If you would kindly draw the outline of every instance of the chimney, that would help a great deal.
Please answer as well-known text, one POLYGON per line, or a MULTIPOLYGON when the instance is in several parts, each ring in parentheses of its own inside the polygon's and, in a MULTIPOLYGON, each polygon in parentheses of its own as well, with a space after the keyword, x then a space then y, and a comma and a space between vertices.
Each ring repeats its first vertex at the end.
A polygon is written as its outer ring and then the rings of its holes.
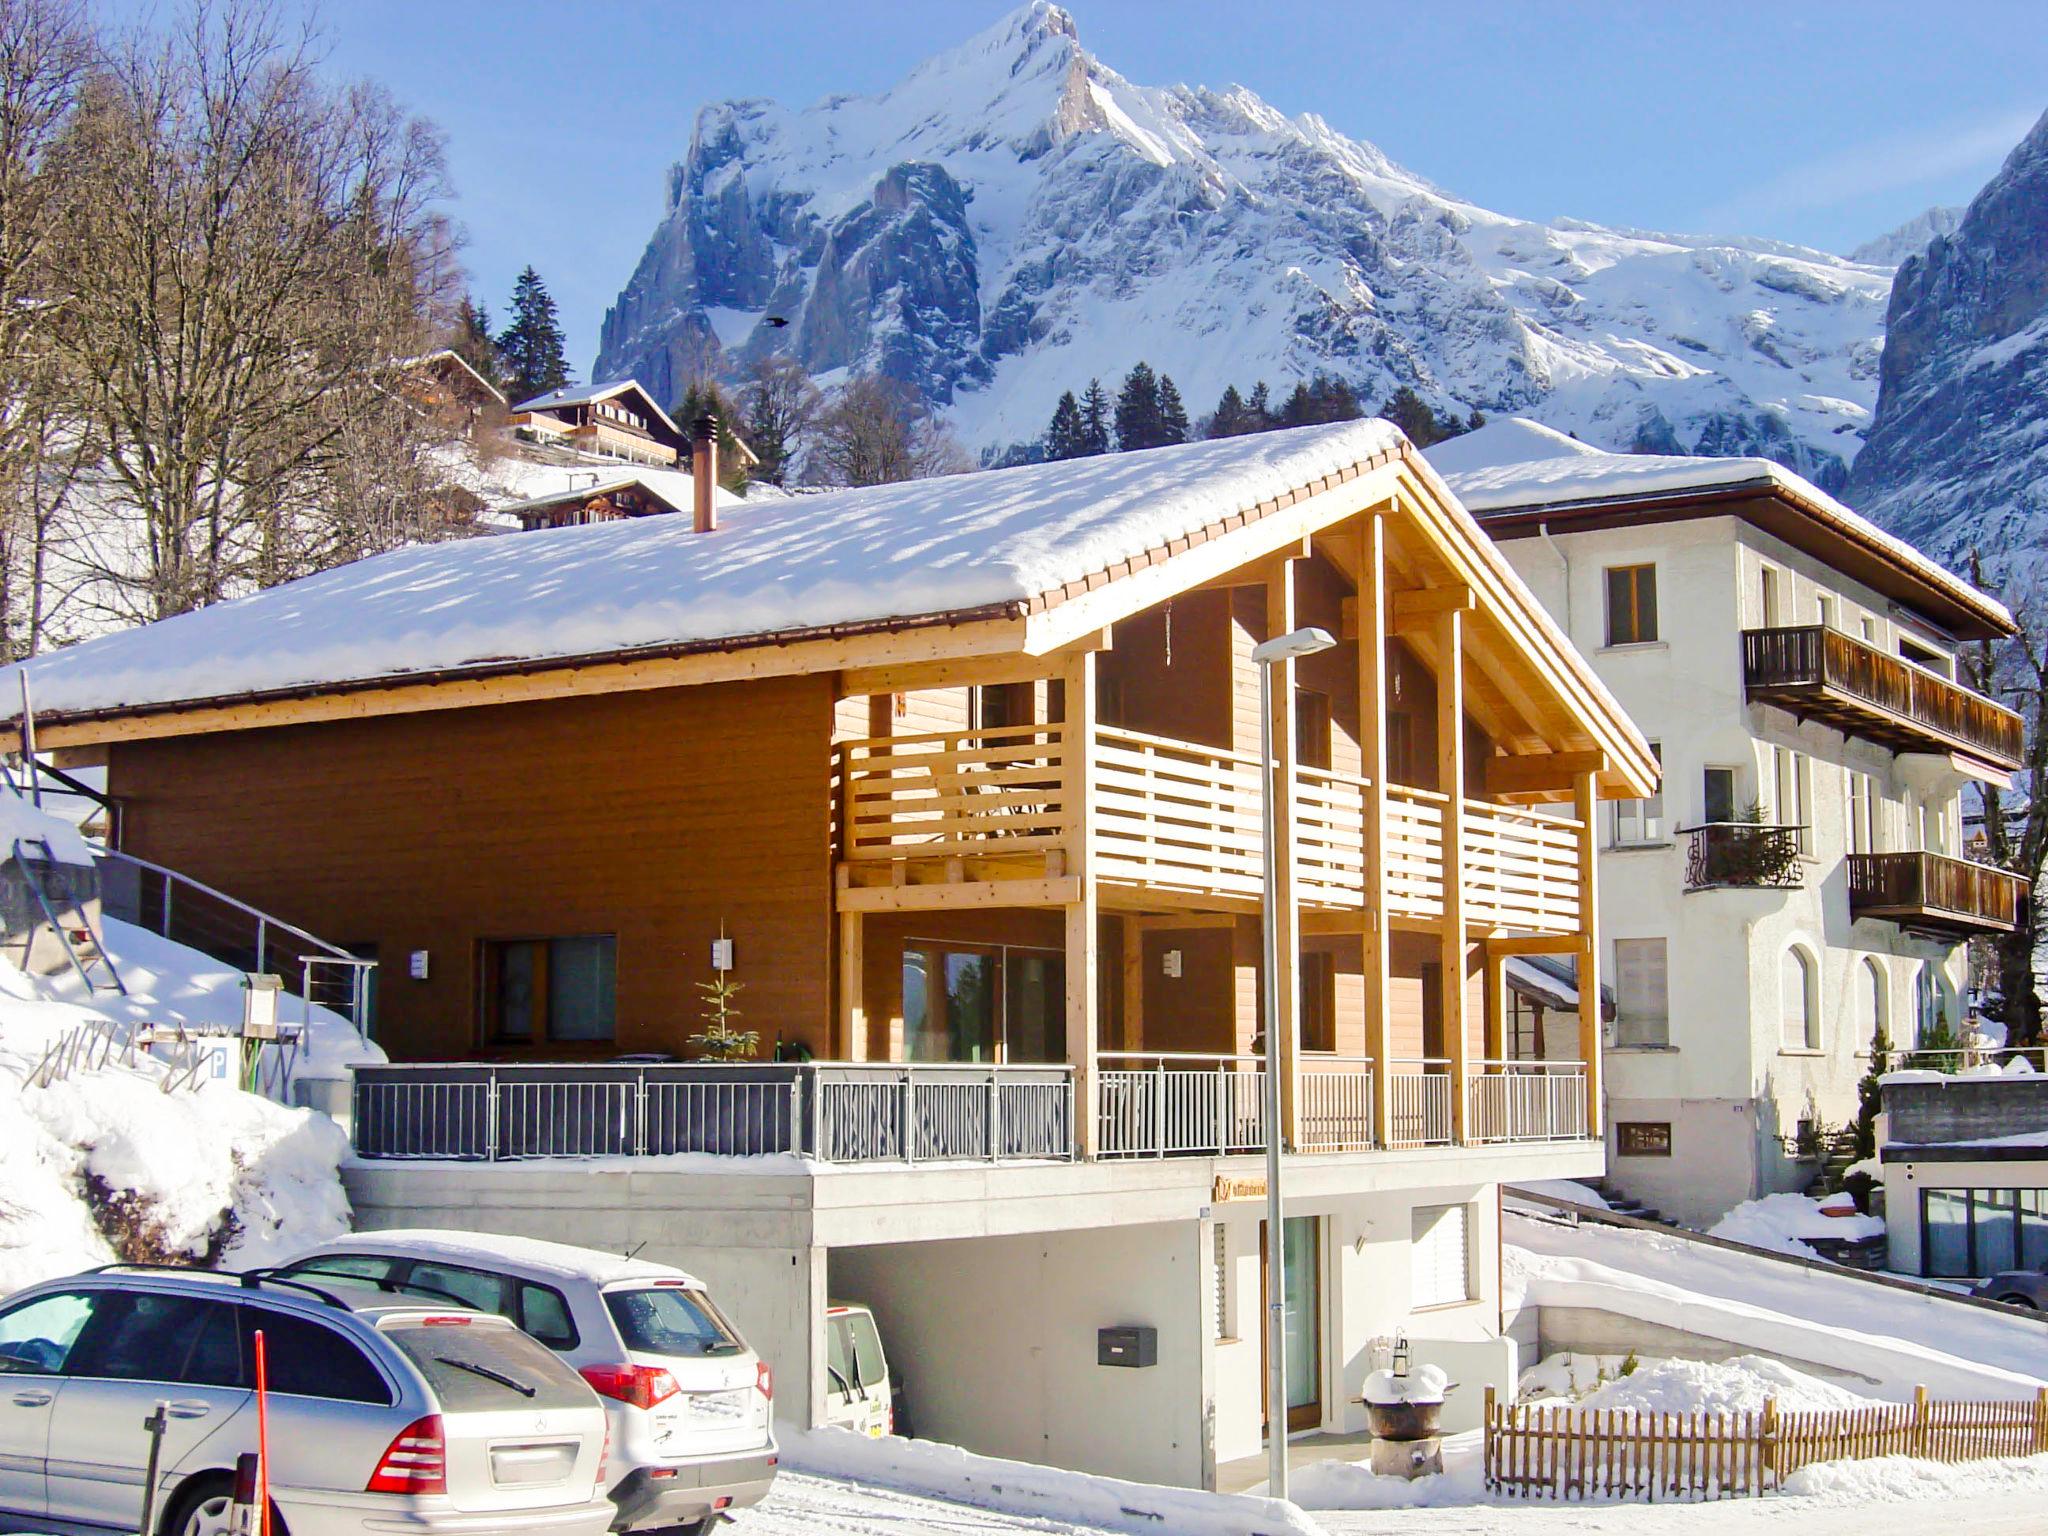
POLYGON ((714 532, 717 526, 714 496, 717 480, 717 419, 708 413, 699 416, 692 422, 692 446, 691 473, 693 481, 694 527, 697 533, 714 532))

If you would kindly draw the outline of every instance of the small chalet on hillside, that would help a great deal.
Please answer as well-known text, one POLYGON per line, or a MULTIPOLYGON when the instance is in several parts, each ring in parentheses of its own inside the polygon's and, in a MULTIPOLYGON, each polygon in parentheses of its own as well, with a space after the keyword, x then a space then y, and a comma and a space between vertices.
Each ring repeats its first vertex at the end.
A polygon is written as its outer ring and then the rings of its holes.
POLYGON ((1599 802, 1656 793, 1652 750, 1439 478, 1389 423, 1363 421, 1088 459, 407 550, 27 663, 43 744, 105 767, 130 848, 380 960, 379 1038, 400 1064, 358 1072, 351 1197, 365 1225, 446 1221, 610 1245, 640 1243, 712 1277, 777 1365, 779 1413, 810 1423, 825 1403, 825 1299, 868 1300, 898 1343, 922 1432, 992 1453, 1199 1486, 1281 1427, 1356 1428, 1374 1340, 1401 1331, 1460 1383, 1446 1422, 1472 1425, 1485 1383, 1513 1389, 1514 1347, 1499 1336, 1496 1185, 1600 1172, 1600 984, 1593 873, 1599 802), (1284 1090, 1278 1137, 1296 1155, 1287 1211, 1289 1402, 1261 1407, 1260 1163, 1267 1040, 1284 1090), (1260 1018, 1261 722, 1255 645, 1308 624, 1341 643, 1274 672, 1278 1009, 1260 1018), (709 981, 738 981, 738 1024, 787 1059, 728 1068, 617 1061, 620 1052, 692 1054, 709 981), (1102 1369, 1096 1329, 1157 1328, 1157 1368, 1102 1369), (1551 1006, 1544 1042, 1510 1029, 1511 998, 1534 986, 1551 1006), (641 1162, 662 1152, 794 1153, 806 1163, 641 1162), (1570 982, 1550 970, 1504 976, 1523 957, 1572 957, 1570 982), (533 1162, 471 1179, 446 1160, 533 1162))
MULTIPOLYGON (((690 434, 677 425, 638 382, 631 379, 603 385, 569 386, 514 404, 509 422, 516 435, 541 445, 563 445, 582 452, 659 467, 671 466, 690 455, 690 434)), ((737 450, 751 461, 751 451, 741 442, 737 450)))

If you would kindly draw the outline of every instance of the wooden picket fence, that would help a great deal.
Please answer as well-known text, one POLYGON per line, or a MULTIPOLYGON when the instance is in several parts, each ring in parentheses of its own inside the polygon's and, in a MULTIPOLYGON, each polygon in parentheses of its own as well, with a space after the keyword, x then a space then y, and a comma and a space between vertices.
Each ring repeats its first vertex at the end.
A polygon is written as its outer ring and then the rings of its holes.
POLYGON ((2030 1401, 1934 1402, 1918 1387, 1912 1404, 1877 1404, 1861 1409, 1782 1412, 1768 1399, 1761 1412, 1689 1414, 1501 1405, 1489 1386, 1484 1406, 1484 1470, 1488 1491, 1534 1499, 1714 1499, 1775 1493, 1792 1473, 1817 1462, 1908 1456, 1950 1462, 2048 1453, 2048 1387, 2030 1401))

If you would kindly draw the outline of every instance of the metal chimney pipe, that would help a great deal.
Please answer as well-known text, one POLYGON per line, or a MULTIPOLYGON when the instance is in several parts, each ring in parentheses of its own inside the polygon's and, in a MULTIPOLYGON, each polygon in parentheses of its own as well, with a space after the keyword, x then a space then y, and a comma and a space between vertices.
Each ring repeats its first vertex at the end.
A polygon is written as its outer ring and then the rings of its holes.
POLYGON ((693 482, 694 528, 699 534, 715 531, 717 524, 714 496, 717 480, 717 419, 707 412, 692 422, 692 448, 691 471, 693 482))

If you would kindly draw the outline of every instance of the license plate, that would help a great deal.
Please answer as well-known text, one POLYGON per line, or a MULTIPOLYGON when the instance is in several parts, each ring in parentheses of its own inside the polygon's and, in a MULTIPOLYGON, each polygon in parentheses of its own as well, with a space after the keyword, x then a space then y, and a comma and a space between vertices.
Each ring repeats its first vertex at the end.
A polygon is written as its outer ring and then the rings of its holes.
POLYGON ((700 1424, 735 1425, 745 1420, 748 1405, 747 1400, 749 1388, 731 1391, 695 1394, 686 1400, 687 1416, 700 1424))
POLYGON ((491 1448, 490 1457, 493 1482, 501 1486, 515 1486, 558 1483, 566 1480, 574 1468, 578 1447, 576 1441, 538 1444, 499 1445, 491 1448))

